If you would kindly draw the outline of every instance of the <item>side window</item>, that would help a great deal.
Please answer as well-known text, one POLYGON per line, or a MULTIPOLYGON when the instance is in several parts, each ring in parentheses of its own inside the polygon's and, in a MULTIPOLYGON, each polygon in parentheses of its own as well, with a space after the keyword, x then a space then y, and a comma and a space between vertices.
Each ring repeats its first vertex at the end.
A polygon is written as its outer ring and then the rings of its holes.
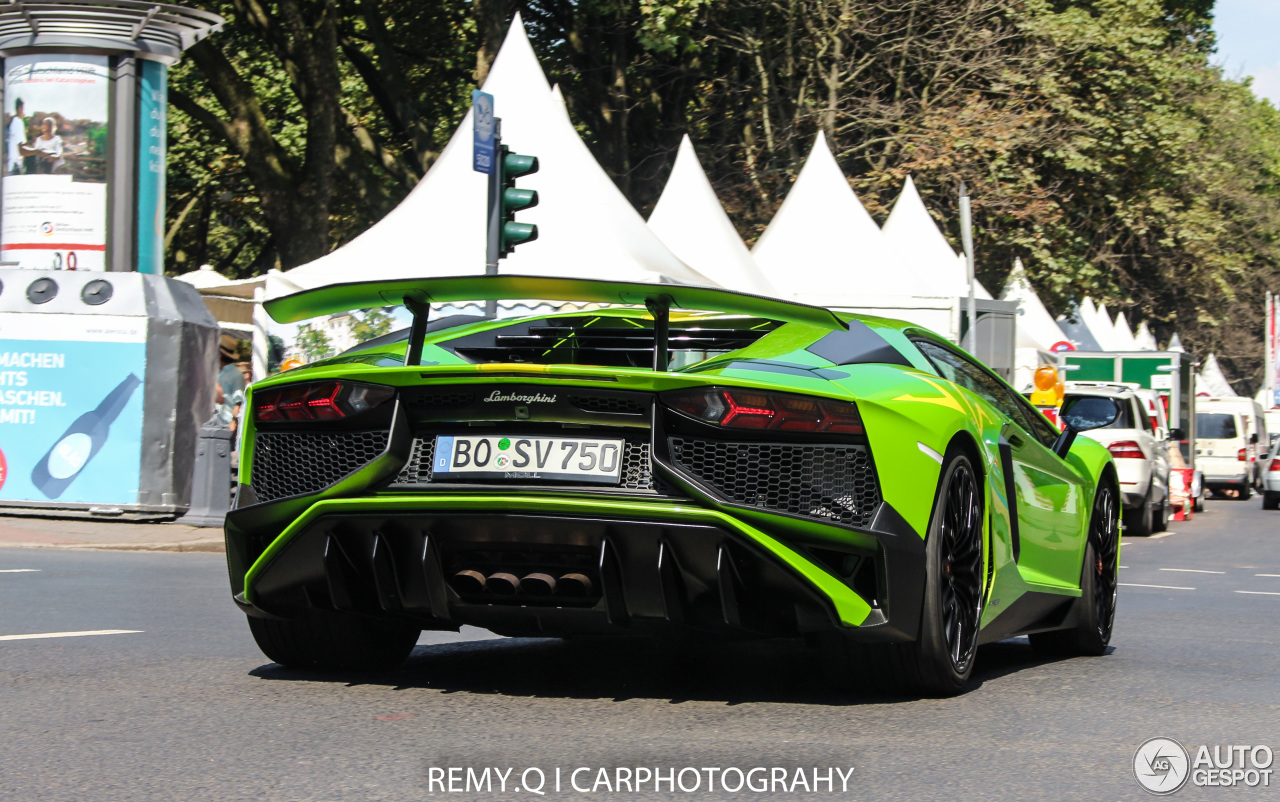
POLYGON ((1137 405, 1135 412, 1136 417, 1141 423, 1141 428, 1149 433, 1153 433, 1153 426, 1151 420, 1151 416, 1146 413, 1145 406, 1146 402, 1144 400, 1135 398, 1132 402, 1137 405))
POLYGON ((945 378, 975 393, 1018 424, 1043 444, 1051 444, 1056 436, 1047 420, 1040 414, 1021 402, 1020 397, 992 375, 974 363, 957 353, 932 342, 919 340, 914 343, 945 378), (1043 428, 1036 424, 1043 422, 1043 428))
POLYGON ((1028 404, 1022 405, 1024 416, 1028 419, 1030 426, 1029 430, 1045 447, 1051 447, 1058 438, 1059 432, 1041 412, 1028 404))

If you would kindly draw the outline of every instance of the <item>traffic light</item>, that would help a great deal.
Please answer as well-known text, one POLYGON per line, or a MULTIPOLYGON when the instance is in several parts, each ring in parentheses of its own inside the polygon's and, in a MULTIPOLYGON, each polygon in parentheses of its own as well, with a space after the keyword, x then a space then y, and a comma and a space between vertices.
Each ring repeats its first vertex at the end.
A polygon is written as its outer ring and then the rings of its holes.
POLYGON ((518 245, 536 240, 538 236, 537 225, 515 222, 515 212, 537 206, 539 193, 533 190, 516 188, 515 179, 537 172, 539 168, 537 157, 511 153, 506 146, 502 146, 501 159, 499 163, 501 195, 501 221, 500 254, 505 257, 518 245))

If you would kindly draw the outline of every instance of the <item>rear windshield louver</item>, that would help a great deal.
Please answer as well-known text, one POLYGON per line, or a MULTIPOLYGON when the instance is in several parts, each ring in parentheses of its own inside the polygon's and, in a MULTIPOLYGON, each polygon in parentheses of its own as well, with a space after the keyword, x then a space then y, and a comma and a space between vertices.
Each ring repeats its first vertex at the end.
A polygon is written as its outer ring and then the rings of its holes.
MULTIPOLYGON (((622 367, 648 367, 652 365, 654 349, 654 331, 651 325, 639 325, 641 321, 612 317, 584 317, 524 322, 463 337, 441 345, 451 349, 459 356, 475 362, 522 362, 542 364, 577 364, 622 367)), ((672 325, 669 331, 669 347, 674 363, 688 364, 716 355, 728 353, 750 346, 778 325, 772 321, 746 320, 743 327, 680 325, 672 325), (680 358, 682 353, 694 358, 680 358)))

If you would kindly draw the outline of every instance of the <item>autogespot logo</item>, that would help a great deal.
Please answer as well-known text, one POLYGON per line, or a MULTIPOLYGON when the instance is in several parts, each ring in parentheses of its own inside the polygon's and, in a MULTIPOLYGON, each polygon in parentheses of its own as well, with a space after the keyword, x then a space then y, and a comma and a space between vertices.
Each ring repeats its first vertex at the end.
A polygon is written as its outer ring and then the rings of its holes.
POLYGON ((1188 753, 1177 741, 1168 738, 1158 737, 1147 740, 1139 747, 1134 756, 1133 769, 1135 777, 1142 787, 1153 794, 1162 795, 1170 794, 1182 788, 1189 776, 1190 761, 1188 753))

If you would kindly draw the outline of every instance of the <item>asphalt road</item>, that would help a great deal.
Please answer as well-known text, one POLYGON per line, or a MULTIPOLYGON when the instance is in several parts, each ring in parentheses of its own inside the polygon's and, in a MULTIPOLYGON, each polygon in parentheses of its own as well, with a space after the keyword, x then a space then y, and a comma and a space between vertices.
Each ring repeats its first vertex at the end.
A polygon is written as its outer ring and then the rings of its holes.
MULTIPOLYGON (((1105 657, 1047 660, 1016 639, 981 650, 973 690, 955 700, 899 699, 836 692, 824 681, 815 656, 798 644, 710 645, 683 652, 593 647, 563 642, 495 638, 478 630, 424 636, 409 663, 397 672, 370 677, 316 677, 283 670, 261 657, 228 594, 221 555, 0 549, 0 636, 114 630, 135 632, 52 638, 0 639, 0 800, 56 800, 787 799, 1146 799, 1130 769, 1136 747, 1153 736, 1172 737, 1188 747, 1263 743, 1280 752, 1280 513, 1265 513, 1257 502, 1214 501, 1195 521, 1172 524, 1172 534, 1124 544, 1121 596, 1113 652, 1105 657), (596 784, 599 769, 676 770, 693 791, 573 791, 571 771, 582 788, 596 784), (742 782, 729 768, 786 770, 786 790, 706 793, 709 782, 742 782), (492 790, 448 793, 449 768, 464 785, 467 769, 508 771, 505 794, 491 772, 492 790), (537 784, 533 767, 547 777, 542 797, 517 788, 537 784)), ((1280 788, 1187 788, 1178 799, 1280 799, 1280 788)))

